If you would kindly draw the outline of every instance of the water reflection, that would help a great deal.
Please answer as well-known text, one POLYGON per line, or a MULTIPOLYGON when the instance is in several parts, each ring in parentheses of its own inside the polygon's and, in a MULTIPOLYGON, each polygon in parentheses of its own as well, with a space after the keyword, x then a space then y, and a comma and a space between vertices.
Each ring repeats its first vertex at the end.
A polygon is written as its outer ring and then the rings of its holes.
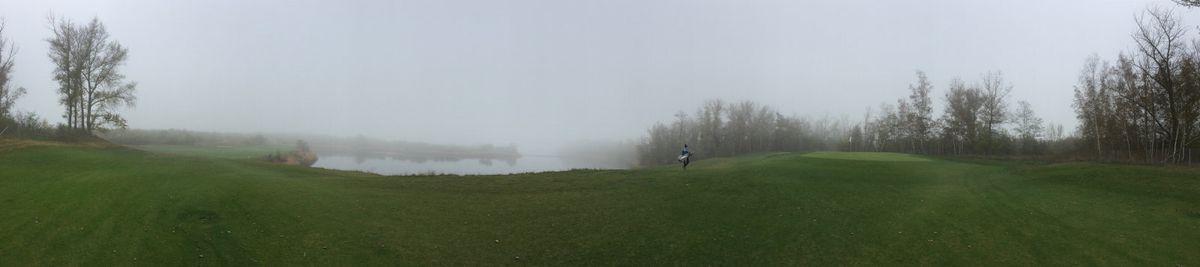
POLYGON ((511 166, 517 164, 517 160, 521 156, 483 157, 472 157, 468 158, 449 156, 409 156, 393 154, 379 153, 326 153, 320 155, 321 158, 330 157, 352 157, 355 164, 363 164, 370 160, 406 161, 420 164, 430 162, 457 162, 465 160, 476 160, 481 164, 487 166, 493 165, 493 160, 501 161, 511 166))

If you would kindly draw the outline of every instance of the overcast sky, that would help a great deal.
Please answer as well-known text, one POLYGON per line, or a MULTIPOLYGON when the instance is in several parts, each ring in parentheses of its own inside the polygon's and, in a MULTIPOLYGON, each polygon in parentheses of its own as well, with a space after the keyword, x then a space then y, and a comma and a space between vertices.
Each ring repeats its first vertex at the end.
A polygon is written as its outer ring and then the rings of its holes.
MULTIPOLYGON (((138 82, 138 106, 125 112, 131 127, 243 132, 297 132, 368 136, 440 143, 518 143, 523 149, 579 139, 617 140, 641 137, 653 122, 670 120, 677 110, 694 111, 704 99, 751 100, 775 107, 786 114, 844 116, 859 121, 866 108, 907 96, 916 69, 925 70, 934 82, 940 117, 942 97, 951 77, 974 81, 984 72, 998 70, 1014 85, 1012 100, 1028 100, 1047 121, 1075 127, 1071 90, 1084 59, 1094 52, 1109 60, 1132 47, 1133 16, 1149 5, 1177 7, 1168 0, 988 1, 682 1, 611 0, 597 1, 546 0, 312 1, 0 1, 0 15, 8 19, 7 37, 19 47, 12 84, 29 89, 17 108, 38 113, 54 122, 62 121, 45 41, 50 35, 45 19, 50 12, 82 22, 98 15, 113 38, 129 48, 130 57, 124 69, 129 79, 138 82)), ((1199 11, 1176 7, 1193 26, 1199 11)))

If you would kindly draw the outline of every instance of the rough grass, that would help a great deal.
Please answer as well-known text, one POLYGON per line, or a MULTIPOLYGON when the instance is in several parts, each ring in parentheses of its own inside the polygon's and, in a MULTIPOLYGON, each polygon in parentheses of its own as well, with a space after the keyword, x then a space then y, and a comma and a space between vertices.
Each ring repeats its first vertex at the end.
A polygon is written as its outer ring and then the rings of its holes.
POLYGON ((1200 176, 1195 170, 1079 163, 1040 165, 945 161, 898 154, 854 153, 775 154, 697 161, 684 172, 675 165, 630 171, 576 171, 496 176, 388 177, 218 158, 159 154, 130 149, 59 146, 29 146, 0 152, 0 257, 5 265, 442 265, 1051 265, 1200 265, 1200 176))

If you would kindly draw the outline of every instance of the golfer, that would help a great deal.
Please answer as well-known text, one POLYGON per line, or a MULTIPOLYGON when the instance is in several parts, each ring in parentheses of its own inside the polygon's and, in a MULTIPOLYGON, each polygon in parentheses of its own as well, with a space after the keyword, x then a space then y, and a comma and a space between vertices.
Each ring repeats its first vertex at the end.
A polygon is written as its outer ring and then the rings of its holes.
POLYGON ((679 161, 683 163, 683 169, 686 169, 687 166, 690 162, 689 157, 690 159, 690 153, 688 150, 688 146, 689 145, 685 144, 684 145, 678 160, 679 161))

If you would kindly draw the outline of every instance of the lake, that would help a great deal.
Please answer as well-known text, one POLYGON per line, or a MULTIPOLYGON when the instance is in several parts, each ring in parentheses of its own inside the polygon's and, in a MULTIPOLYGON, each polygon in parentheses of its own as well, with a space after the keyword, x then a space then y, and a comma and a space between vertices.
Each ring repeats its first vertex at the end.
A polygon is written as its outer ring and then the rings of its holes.
POLYGON ((368 157, 333 154, 319 155, 319 159, 312 167, 331 169, 361 171, 387 175, 425 174, 429 173, 471 175, 504 174, 533 172, 560 171, 585 168, 590 169, 627 169, 627 167, 609 164, 582 162, 575 160, 568 160, 555 156, 523 156, 513 159, 419 159, 392 157, 368 157))

